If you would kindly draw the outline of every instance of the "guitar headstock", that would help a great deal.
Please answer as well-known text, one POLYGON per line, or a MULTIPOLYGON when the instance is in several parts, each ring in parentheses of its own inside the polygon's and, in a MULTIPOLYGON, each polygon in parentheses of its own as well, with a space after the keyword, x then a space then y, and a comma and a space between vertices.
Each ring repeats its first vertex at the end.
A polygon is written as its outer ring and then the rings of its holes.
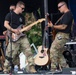
POLYGON ((48 14, 47 12, 46 17, 48 22, 50 22, 49 12, 48 14))
POLYGON ((38 22, 41 22, 47 20, 44 18, 40 18, 42 19, 38 19, 38 22))
POLYGON ((49 13, 46 13, 47 16, 49 16, 49 13))

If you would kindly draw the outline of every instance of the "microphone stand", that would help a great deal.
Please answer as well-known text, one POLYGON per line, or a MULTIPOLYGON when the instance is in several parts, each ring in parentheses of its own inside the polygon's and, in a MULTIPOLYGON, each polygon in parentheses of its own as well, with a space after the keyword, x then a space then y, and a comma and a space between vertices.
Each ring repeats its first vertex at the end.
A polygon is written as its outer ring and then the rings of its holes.
MULTIPOLYGON (((9 59, 11 68, 10 69, 10 75, 12 75, 12 64, 13 66, 12 57, 12 32, 10 30, 10 38, 9 36, 10 44, 10 55, 9 59)), ((14 11, 10 10, 11 18, 10 26, 12 27, 12 12, 14 11)))

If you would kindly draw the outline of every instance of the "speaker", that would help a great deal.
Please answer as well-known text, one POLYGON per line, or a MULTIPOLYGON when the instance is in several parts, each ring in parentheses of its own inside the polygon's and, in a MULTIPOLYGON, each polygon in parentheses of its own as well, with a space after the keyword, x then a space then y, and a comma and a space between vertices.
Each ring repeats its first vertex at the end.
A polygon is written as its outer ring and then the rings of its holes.
POLYGON ((75 74, 76 75, 76 68, 63 68, 62 73, 63 74, 75 74))

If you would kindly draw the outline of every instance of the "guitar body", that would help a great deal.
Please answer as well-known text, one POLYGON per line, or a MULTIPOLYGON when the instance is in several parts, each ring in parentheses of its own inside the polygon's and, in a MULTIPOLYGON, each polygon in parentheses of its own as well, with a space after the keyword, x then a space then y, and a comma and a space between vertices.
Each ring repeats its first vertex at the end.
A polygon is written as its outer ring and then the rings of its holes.
POLYGON ((56 35, 56 30, 54 28, 52 31, 52 40, 54 40, 56 35))
MULTIPOLYGON (((18 34, 20 35, 13 33, 12 33, 12 41, 14 42, 16 41, 21 37, 26 35, 22 33, 18 34)), ((21 30, 22 29, 22 25, 20 25, 17 29, 21 30)), ((7 34, 10 38, 10 31, 8 31, 7 34)))
POLYGON ((48 48, 44 48, 44 50, 42 50, 42 46, 41 45, 38 49, 38 53, 35 57, 34 61, 36 65, 43 66, 47 64, 48 64, 49 59, 48 52, 48 48))
MULTIPOLYGON (((12 41, 14 42, 16 41, 21 37, 26 35, 21 32, 19 35, 14 33, 12 33, 12 41)), ((22 25, 20 25, 17 29, 21 30, 22 29, 22 25)))
POLYGON ((20 37, 25 36, 25 34, 21 33, 18 35, 14 33, 12 33, 12 40, 13 42, 17 41, 20 37))

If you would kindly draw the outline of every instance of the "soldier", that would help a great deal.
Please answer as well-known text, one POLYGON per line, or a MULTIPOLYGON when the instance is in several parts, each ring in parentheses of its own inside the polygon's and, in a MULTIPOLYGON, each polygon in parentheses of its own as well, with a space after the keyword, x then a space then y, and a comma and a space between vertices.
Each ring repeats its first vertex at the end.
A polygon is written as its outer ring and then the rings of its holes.
POLYGON ((69 40, 70 36, 69 38, 71 32, 71 28, 73 19, 73 16, 71 12, 68 8, 66 3, 63 1, 61 2, 59 2, 58 5, 58 9, 62 14, 63 12, 63 14, 59 20, 57 21, 55 25, 52 25, 54 24, 50 21, 48 24, 48 27, 50 27, 54 30, 55 30, 56 33, 55 38, 52 43, 50 50, 50 54, 51 64, 51 71, 56 71, 58 65, 59 67, 59 64, 61 68, 64 68, 69 67, 68 64, 67 64, 65 59, 63 55, 64 47, 65 43, 69 40))
MULTIPOLYGON (((12 61, 14 64, 16 59, 17 61, 16 57, 18 56, 16 56, 18 53, 20 49, 22 53, 23 52, 25 55, 28 63, 26 67, 26 71, 29 72, 36 72, 35 68, 34 67, 33 54, 32 54, 30 45, 26 35, 25 35, 21 37, 17 40, 18 41, 12 42, 12 61), (32 66, 32 70, 31 68, 32 66)), ((12 25, 11 22, 11 13, 8 13, 5 18, 4 25, 7 29, 16 35, 16 34, 20 35, 21 33, 19 29, 17 29, 21 24, 23 28, 24 27, 25 21, 24 16, 22 16, 22 12, 23 12, 25 8, 25 4, 21 1, 19 1, 16 5, 16 9, 15 7, 14 11, 12 11, 12 25)), ((10 51, 11 42, 9 42, 9 43, 6 50, 6 57, 4 65, 4 73, 9 73, 10 69, 10 64, 9 60, 8 60, 10 56, 11 50, 10 51)), ((32 28, 28 28, 26 31, 30 30, 32 28)))

